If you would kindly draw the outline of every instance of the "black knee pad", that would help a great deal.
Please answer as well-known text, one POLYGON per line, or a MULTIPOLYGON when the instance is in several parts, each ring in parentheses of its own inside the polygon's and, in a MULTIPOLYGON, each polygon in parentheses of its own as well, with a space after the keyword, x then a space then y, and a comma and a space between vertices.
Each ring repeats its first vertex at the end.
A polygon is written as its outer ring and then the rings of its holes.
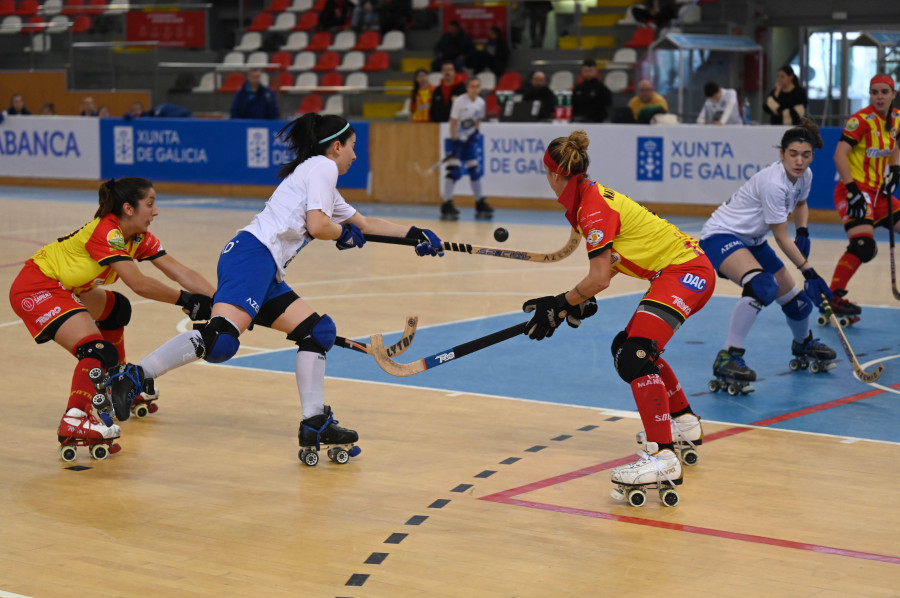
POLYGON ((635 379, 652 374, 658 374, 659 370, 654 361, 658 355, 656 348, 656 341, 647 338, 637 337, 629 337, 623 343, 615 357, 615 367, 617 372, 624 381, 630 384, 635 379))
POLYGON ((115 291, 112 291, 114 302, 113 306, 108 316, 104 319, 96 322, 99 329, 104 330, 114 330, 126 326, 130 321, 132 313, 132 308, 129 300, 123 295, 115 291))
POLYGON ((199 328, 203 346, 195 347, 197 356, 211 363, 221 363, 228 360, 237 353, 240 343, 239 339, 240 333, 239 329, 227 319, 221 316, 214 316, 207 324, 199 328))
POLYGON ((611 344, 611 351, 614 358, 616 357, 618 353, 628 336, 626 331, 622 330, 615 336, 611 344))
POLYGON ((104 370, 108 370, 119 364, 119 353, 116 347, 111 342, 104 340, 93 340, 78 346, 75 353, 77 359, 93 358, 99 361, 104 370))
POLYGON ((324 354, 333 347, 336 339, 336 328, 332 319, 327 314, 320 316, 314 313, 296 327, 291 333, 287 335, 287 339, 297 343, 299 351, 306 351, 324 354))
POLYGON ((877 245, 873 237, 869 236, 859 236, 851 238, 846 250, 847 252, 859 258, 862 263, 870 262, 877 254, 877 245))

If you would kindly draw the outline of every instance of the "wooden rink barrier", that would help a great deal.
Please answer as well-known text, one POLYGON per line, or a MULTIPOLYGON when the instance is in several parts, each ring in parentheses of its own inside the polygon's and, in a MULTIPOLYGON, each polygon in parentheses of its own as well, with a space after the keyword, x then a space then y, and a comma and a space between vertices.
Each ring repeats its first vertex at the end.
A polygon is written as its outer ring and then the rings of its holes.
MULTIPOLYGON (((75 464, 59 460, 55 435, 76 361, 53 343, 36 346, 6 301, 0 307, 0 373, 4 382, 0 479, 0 596, 184 596, 523 597, 681 594, 685 595, 795 597, 895 596, 900 568, 900 516, 892 504, 900 492, 900 445, 706 421, 700 464, 686 470, 679 506, 665 509, 653 494, 640 510, 609 499, 609 468, 635 459, 636 414, 428 388, 428 371, 418 375, 422 388, 327 378, 324 392, 342 425, 359 431, 362 454, 341 466, 324 459, 308 468, 296 458, 300 411, 294 374, 200 363, 173 370, 158 380, 160 412, 122 423, 122 451, 99 463, 81 449, 75 464)), ((350 338, 400 331, 406 314, 418 314, 421 328, 516 311, 523 299, 564 290, 587 272, 584 250, 552 266, 449 253, 441 260, 415 257, 411 249, 372 243, 360 250, 337 251, 330 242, 310 244, 288 269, 286 281, 318 311, 333 316, 340 335, 350 338)), ((94 214, 93 203, 52 201, 67 194, 60 188, 43 199, 19 199, 13 190, 0 197, 0 279, 7 290, 25 260, 44 244, 75 229, 94 214)), ((169 253, 215 282, 218 251, 255 211, 168 206, 160 184, 160 214, 151 227, 169 253)), ((129 361, 138 361, 186 325, 178 307, 145 301, 119 282, 112 287, 130 298, 134 313, 125 335, 129 361)), ((433 228, 442 238, 496 246, 492 234, 497 222, 393 220, 433 228)), ((556 225, 515 224, 509 245, 542 251, 556 248, 568 233, 560 209, 556 225)), ((890 305, 887 247, 853 281, 870 292, 865 303, 890 305)), ((257 327, 241 337, 241 356, 292 347, 282 334, 257 327)), ((815 240, 813 265, 827 277, 847 240, 815 240)), ((551 338, 522 359, 521 368, 541 368, 540 354, 564 349, 551 338)), ((609 293, 644 291, 647 283, 618 276, 609 293)), ((596 388, 627 392, 625 383, 618 379, 584 382, 596 388)), ((408 362, 428 351, 414 343, 398 361, 408 362)), ((715 293, 737 297, 738 286, 721 283, 715 293)), ((511 375, 484 361, 484 376, 511 375)), ((403 188, 385 186, 379 197, 398 197, 403 188)), ((165 280, 155 268, 144 262, 142 272, 165 280)))

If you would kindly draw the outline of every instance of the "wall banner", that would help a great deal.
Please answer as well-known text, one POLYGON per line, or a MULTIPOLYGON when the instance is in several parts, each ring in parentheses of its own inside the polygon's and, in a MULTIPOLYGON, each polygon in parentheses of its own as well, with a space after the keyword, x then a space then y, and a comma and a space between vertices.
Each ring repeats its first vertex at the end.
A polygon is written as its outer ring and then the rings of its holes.
POLYGON ((100 159, 99 120, 94 118, 74 117, 7 116, 0 125, 0 176, 48 178, 98 179, 100 175, 100 159))

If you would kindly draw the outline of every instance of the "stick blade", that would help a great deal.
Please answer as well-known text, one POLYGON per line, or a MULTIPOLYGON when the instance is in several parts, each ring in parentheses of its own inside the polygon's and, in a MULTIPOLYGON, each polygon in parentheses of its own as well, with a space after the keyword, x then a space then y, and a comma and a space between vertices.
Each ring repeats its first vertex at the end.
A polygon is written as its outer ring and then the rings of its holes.
POLYGON ((384 345, 382 335, 378 334, 370 336, 370 351, 376 362, 382 370, 391 375, 397 377, 407 377, 425 371, 426 368, 422 360, 407 364, 401 364, 394 361, 390 358, 384 345))
POLYGON ((884 370, 884 365, 879 363, 873 372, 867 372, 863 370, 855 371, 856 376, 864 383, 872 383, 878 380, 881 376, 884 370))
POLYGON ((406 322, 402 337, 398 342, 386 348, 386 354, 390 357, 395 357, 404 353, 411 345, 414 339, 416 333, 418 320, 418 316, 408 316, 406 322))

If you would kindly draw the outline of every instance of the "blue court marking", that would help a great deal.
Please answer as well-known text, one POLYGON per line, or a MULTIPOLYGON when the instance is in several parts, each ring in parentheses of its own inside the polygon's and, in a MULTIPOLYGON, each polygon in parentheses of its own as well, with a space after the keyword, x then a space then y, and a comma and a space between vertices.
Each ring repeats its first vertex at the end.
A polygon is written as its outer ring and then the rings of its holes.
MULTIPOLYGON (((591 407, 635 411, 630 388, 614 371, 609 345, 614 335, 627 323, 640 299, 640 292, 615 297, 601 298, 599 315, 585 321, 578 330, 563 326, 549 339, 534 342, 523 335, 407 378, 395 378, 382 371, 370 356, 336 347, 329 352, 326 373, 330 377, 591 407)), ((832 329, 813 326, 813 334, 838 352, 838 368, 825 374, 789 371, 791 334, 777 305, 763 309, 748 337, 746 358, 749 366, 757 371, 756 392, 732 398, 724 392, 710 393, 707 388, 714 357, 722 345, 736 298, 713 297, 700 313, 686 322, 669 344, 663 355, 676 373, 695 411, 707 419, 746 425, 876 389, 857 381, 832 329)), ((772 427, 843 436, 900 442, 900 431, 895 424, 900 416, 900 394, 879 391, 875 396, 779 423, 772 427)), ((411 347, 394 361, 407 364, 528 319, 524 314, 514 313, 475 320, 419 329, 411 347)), ((863 320, 845 332, 861 362, 900 353, 900 309, 865 307, 863 320)), ((239 357, 228 362, 235 366, 293 373, 296 349, 287 350, 239 357)), ((900 364, 890 360, 879 383, 888 386, 900 384, 900 364)), ((399 333, 385 337, 386 346, 398 340, 399 333)))

